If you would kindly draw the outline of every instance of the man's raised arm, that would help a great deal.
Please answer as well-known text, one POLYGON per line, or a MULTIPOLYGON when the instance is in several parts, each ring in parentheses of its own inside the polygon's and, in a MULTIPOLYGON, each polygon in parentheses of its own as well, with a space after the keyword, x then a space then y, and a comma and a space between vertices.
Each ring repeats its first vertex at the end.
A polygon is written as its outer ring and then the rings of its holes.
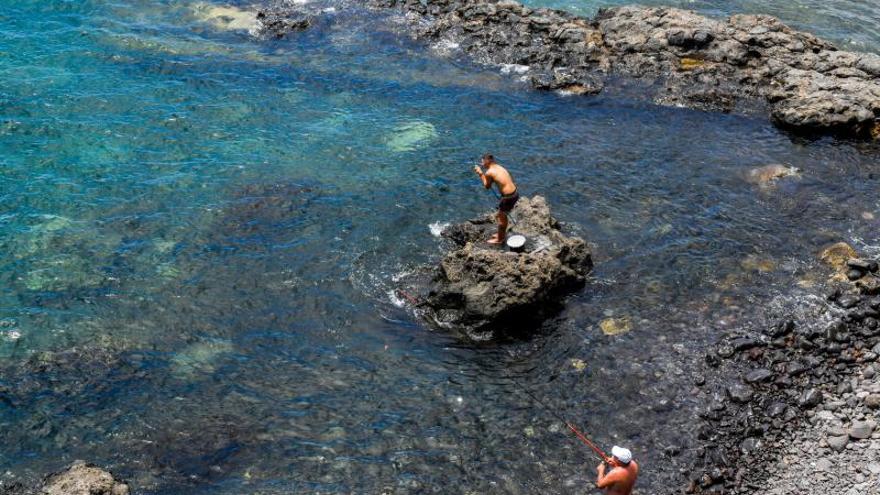
POLYGON ((491 188, 493 180, 491 176, 483 172, 483 171, 478 165, 473 168, 480 178, 484 188, 488 189, 491 188))

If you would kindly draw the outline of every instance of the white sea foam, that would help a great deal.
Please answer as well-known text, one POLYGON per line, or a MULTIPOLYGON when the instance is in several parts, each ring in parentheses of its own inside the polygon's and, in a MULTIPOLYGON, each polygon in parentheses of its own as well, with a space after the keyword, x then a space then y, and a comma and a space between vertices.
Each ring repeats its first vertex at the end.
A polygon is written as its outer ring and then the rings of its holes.
POLYGON ((396 294, 394 290, 388 290, 387 293, 389 299, 392 304, 397 307, 405 307, 406 303, 403 299, 396 294))
POLYGON ((431 235, 435 237, 440 237, 442 233, 446 228, 450 226, 450 223, 446 222, 434 222, 428 225, 431 235))
POLYGON ((876 239, 867 240, 859 236, 853 235, 853 242, 857 248, 856 250, 864 256, 869 257, 875 257, 880 255, 880 244, 876 244, 876 239))
POLYGON ((514 64, 501 64, 501 73, 506 75, 513 74, 523 74, 527 73, 530 69, 530 67, 526 65, 514 64))
POLYGON ((432 51, 441 56, 447 57, 451 55, 460 48, 460 44, 450 39, 442 39, 431 46, 432 51))

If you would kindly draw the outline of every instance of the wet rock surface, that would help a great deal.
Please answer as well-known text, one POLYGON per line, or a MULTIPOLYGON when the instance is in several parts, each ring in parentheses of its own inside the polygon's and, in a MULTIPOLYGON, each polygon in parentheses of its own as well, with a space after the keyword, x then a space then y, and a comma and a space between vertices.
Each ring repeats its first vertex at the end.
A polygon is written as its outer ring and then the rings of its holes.
POLYGON ((661 104, 722 111, 752 111, 757 108, 767 108, 773 121, 783 127, 810 133, 835 133, 872 138, 880 138, 880 55, 845 52, 810 34, 796 31, 772 17, 760 15, 735 15, 724 21, 706 18, 690 11, 673 8, 631 6, 603 9, 592 20, 557 10, 528 8, 514 1, 458 0, 371 0, 374 6, 403 8, 413 21, 413 31, 418 39, 455 41, 463 51, 482 63, 521 68, 525 80, 538 89, 561 90, 574 94, 594 94, 602 91, 612 75, 633 77, 651 84, 654 100, 661 104))
POLYGON ((260 31, 262 35, 278 38, 283 38, 290 34, 307 29, 313 24, 314 16, 300 7, 288 5, 276 5, 271 7, 266 7, 258 11, 256 18, 260 25, 260 31))
POLYGON ((441 234, 452 242, 453 248, 443 257, 424 302, 428 318, 439 326, 460 328, 472 331, 506 328, 523 318, 534 320, 558 303, 557 297, 582 285, 592 265, 591 254, 583 239, 563 234, 559 223, 550 213, 550 208, 542 196, 520 199, 513 213, 512 234, 524 235, 528 240, 522 252, 513 252, 506 247, 496 247, 485 243, 497 228, 493 214, 449 227, 441 234))
MULTIPOLYGON (((690 493, 766 493, 777 494, 870 493, 880 484, 880 465, 875 461, 880 454, 880 434, 877 430, 877 408, 880 383, 877 379, 878 353, 880 349, 880 299, 849 282, 837 279, 840 286, 808 313, 785 316, 765 328, 754 328, 725 336, 706 356, 706 377, 698 382, 708 405, 701 406, 698 434, 701 444, 696 456, 686 491, 690 493)), ((822 252, 820 257, 835 269, 856 266, 870 270, 870 261, 847 262, 855 251, 841 242, 822 252)))
POLYGON ((781 179, 789 177, 798 177, 802 171, 796 167, 779 164, 772 164, 760 167, 749 170, 746 176, 746 180, 751 183, 764 187, 775 185, 781 179))
POLYGON ((76 461, 71 465, 60 472, 47 476, 38 486, 28 487, 18 483, 0 486, 0 493, 8 495, 129 495, 130 489, 127 484, 117 479, 109 472, 97 466, 81 461, 76 461))
POLYGON ((128 485, 115 479, 112 474, 96 466, 88 464, 82 461, 77 461, 64 471, 48 477, 45 482, 41 492, 47 495, 128 495, 130 491, 128 485))

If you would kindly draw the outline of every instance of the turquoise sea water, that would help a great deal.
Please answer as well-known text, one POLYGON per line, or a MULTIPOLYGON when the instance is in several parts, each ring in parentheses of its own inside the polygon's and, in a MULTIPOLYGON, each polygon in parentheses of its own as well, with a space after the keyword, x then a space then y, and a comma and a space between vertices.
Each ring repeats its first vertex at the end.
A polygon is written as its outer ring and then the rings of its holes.
MULTIPOLYGON (((214 4, 182 1, 39 1, 3 2, 0 42, 0 359, 0 469, 4 481, 32 478, 80 457, 113 468, 143 493, 578 493, 592 473, 593 460, 552 419, 517 393, 512 377, 534 388, 603 443, 626 442, 648 466, 642 482, 649 491, 674 475, 682 459, 663 454, 670 444, 689 449, 690 436, 677 430, 690 420, 687 373, 699 348, 725 328, 748 323, 821 289, 823 277, 813 255, 826 242, 843 239, 873 253, 880 214, 876 145, 824 139, 810 142, 784 134, 763 119, 663 108, 622 96, 575 98, 530 91, 513 77, 408 40, 397 19, 344 3, 309 4, 320 16, 314 28, 285 40, 265 40, 210 17, 214 4), (561 221, 595 245, 596 275, 559 316, 524 341, 476 344, 424 326, 390 296, 400 275, 442 254, 429 225, 461 220, 491 208, 495 199, 479 189, 470 169, 477 155, 491 150, 512 169, 526 194, 546 194, 561 221), (802 175, 762 189, 746 180, 750 168, 782 162, 802 168, 802 175), (602 336, 597 323, 608 317, 629 318, 634 330, 615 339, 602 336)), ((843 44, 877 47, 876 21, 858 2, 804 4, 699 2, 690 5, 714 16, 740 11, 773 13, 843 44)), ((590 14, 598 4, 557 4, 590 14)))

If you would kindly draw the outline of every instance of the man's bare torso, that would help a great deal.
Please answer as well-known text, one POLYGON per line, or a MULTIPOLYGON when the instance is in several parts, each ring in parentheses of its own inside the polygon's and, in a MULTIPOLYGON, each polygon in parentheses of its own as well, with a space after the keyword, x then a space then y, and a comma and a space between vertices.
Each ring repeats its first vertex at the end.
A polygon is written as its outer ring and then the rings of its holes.
POLYGON ((639 468, 637 463, 634 461, 627 466, 615 467, 607 476, 607 480, 612 483, 604 489, 607 495, 631 495, 638 473, 639 468))
POLYGON ((515 184, 511 175, 504 167, 494 162, 486 171, 486 176, 492 179, 492 180, 497 186, 500 194, 505 195, 513 194, 516 190, 515 184))

